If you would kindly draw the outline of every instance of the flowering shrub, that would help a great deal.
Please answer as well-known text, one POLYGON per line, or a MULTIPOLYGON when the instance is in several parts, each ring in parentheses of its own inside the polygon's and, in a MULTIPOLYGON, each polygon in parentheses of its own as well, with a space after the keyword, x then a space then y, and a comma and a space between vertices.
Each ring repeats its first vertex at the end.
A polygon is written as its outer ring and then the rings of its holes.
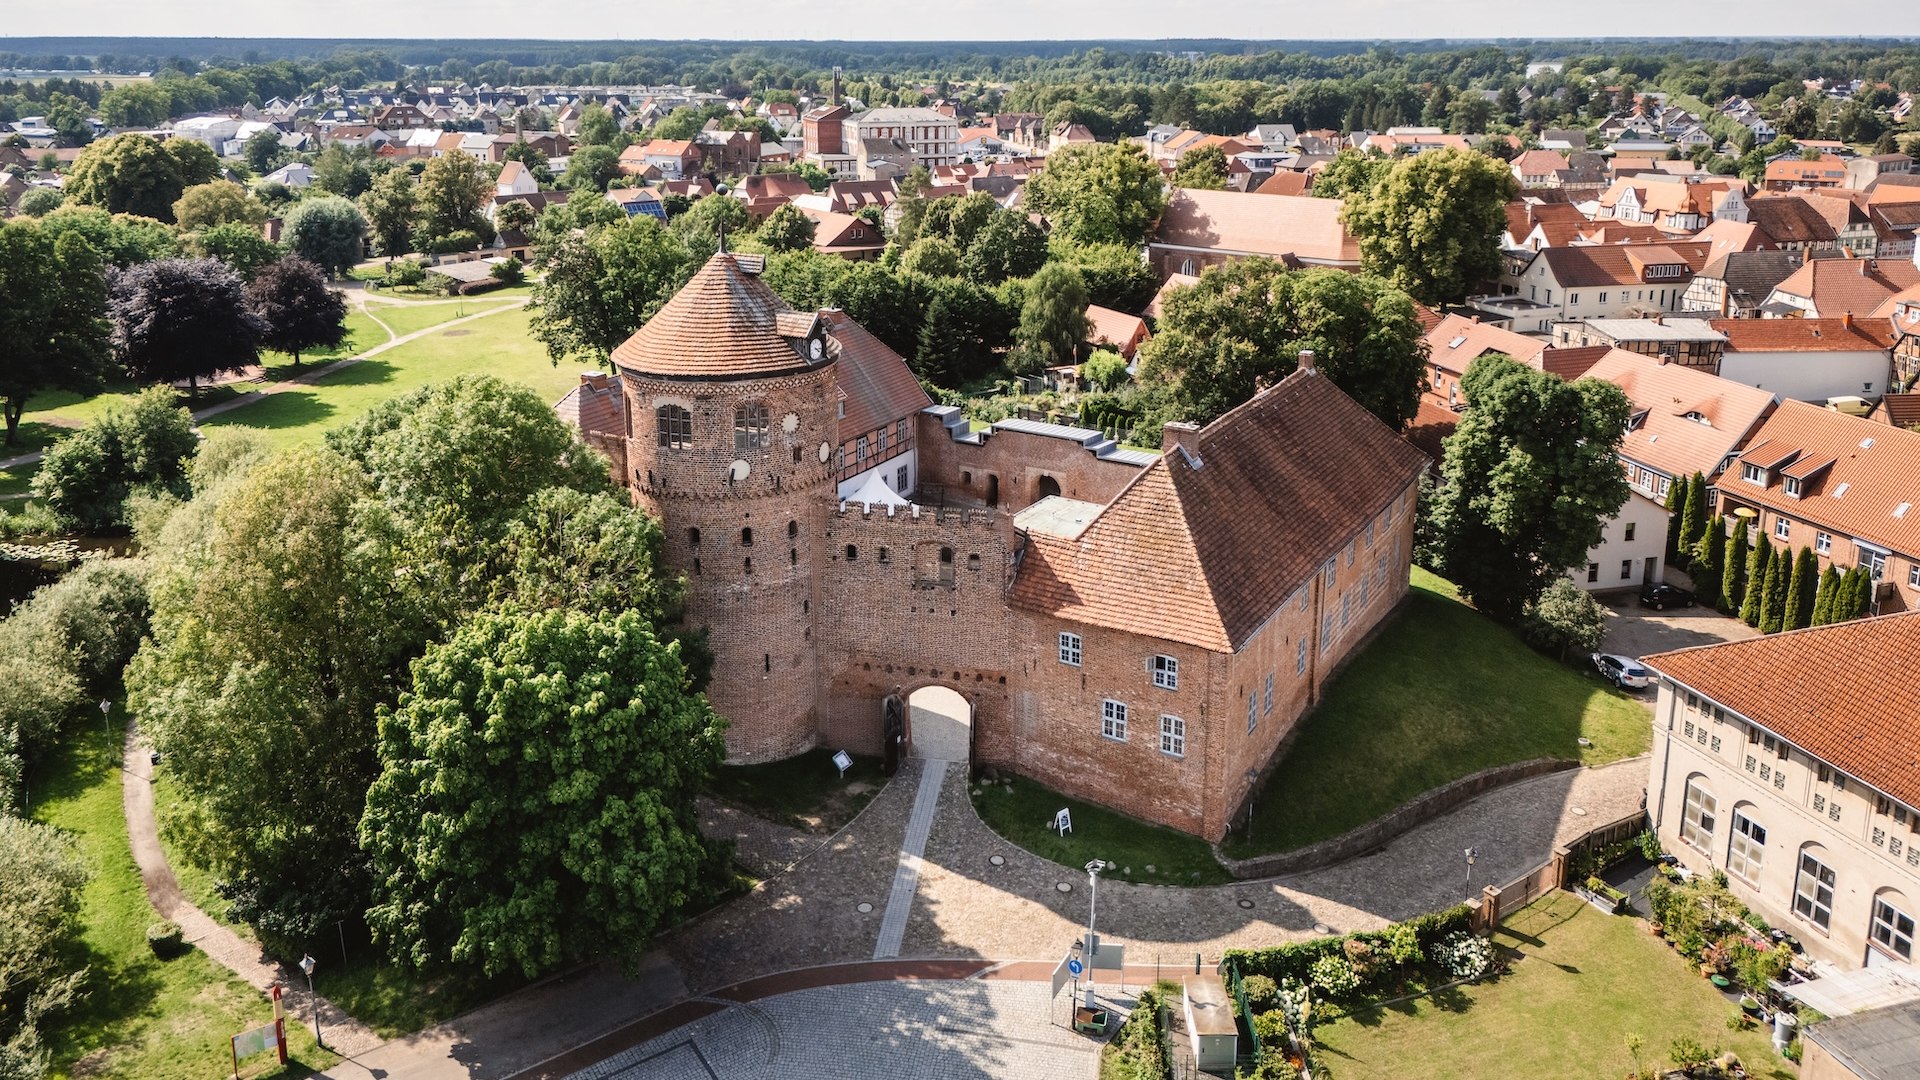
POLYGON ((1433 961, 1456 978, 1473 978, 1481 976, 1491 969, 1494 957, 1493 948, 1487 940, 1464 933, 1456 933, 1432 947, 1431 954, 1433 961))
POLYGON ((1312 1029, 1309 987, 1290 978, 1282 983, 1277 994, 1277 1011, 1293 1029, 1305 1034, 1310 1034, 1312 1029))
POLYGON ((1329 995, 1337 998, 1358 989, 1361 980, 1353 965, 1340 955, 1327 955, 1314 962, 1311 969, 1311 983, 1329 995))

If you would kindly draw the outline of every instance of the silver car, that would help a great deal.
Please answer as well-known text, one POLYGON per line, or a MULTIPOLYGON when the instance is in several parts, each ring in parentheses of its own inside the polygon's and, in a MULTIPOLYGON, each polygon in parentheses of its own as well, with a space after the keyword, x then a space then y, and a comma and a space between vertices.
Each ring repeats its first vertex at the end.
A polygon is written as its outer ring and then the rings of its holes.
POLYGON ((1652 685, 1652 673, 1635 659, 1615 654, 1595 653, 1590 657, 1602 676, 1622 688, 1642 689, 1652 685))

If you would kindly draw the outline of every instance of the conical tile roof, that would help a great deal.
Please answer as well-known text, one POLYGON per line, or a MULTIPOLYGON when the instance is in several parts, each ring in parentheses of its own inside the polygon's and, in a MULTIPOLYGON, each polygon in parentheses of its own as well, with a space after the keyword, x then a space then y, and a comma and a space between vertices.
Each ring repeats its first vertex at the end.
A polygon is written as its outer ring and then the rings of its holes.
POLYGON ((648 375, 700 379, 758 378, 809 370, 805 337, 789 337, 801 323, 812 324, 812 318, 792 311, 767 285, 741 268, 733 255, 724 252, 714 255, 673 298, 639 330, 612 351, 612 360, 626 370, 648 375))

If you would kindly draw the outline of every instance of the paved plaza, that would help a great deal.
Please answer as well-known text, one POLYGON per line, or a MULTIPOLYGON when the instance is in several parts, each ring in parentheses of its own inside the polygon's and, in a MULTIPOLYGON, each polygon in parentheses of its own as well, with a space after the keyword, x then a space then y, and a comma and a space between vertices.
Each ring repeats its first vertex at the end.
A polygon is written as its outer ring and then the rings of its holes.
MULTIPOLYGON (((854 1078, 897 1076, 928 1080, 1061 1080, 1097 1077, 1099 1043, 1066 1027, 1067 991, 1049 1005, 1047 984, 967 980, 875 982, 801 990, 753 1002, 738 1003, 573 1074, 573 1080, 743 1080, 765 1077, 854 1078)), ((1123 1011, 1131 1007, 1130 999, 1102 994, 1102 1002, 1123 1011)))

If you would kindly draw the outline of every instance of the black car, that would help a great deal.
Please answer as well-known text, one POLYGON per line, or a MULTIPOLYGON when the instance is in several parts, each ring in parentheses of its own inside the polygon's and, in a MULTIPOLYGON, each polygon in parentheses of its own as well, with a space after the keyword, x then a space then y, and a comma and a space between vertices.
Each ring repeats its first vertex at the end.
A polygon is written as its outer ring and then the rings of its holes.
POLYGON ((1650 607, 1656 610, 1664 610, 1669 607, 1692 607, 1695 603, 1695 598, 1693 593, 1685 589, 1663 583, 1645 585, 1640 592, 1639 599, 1641 606, 1650 607))

